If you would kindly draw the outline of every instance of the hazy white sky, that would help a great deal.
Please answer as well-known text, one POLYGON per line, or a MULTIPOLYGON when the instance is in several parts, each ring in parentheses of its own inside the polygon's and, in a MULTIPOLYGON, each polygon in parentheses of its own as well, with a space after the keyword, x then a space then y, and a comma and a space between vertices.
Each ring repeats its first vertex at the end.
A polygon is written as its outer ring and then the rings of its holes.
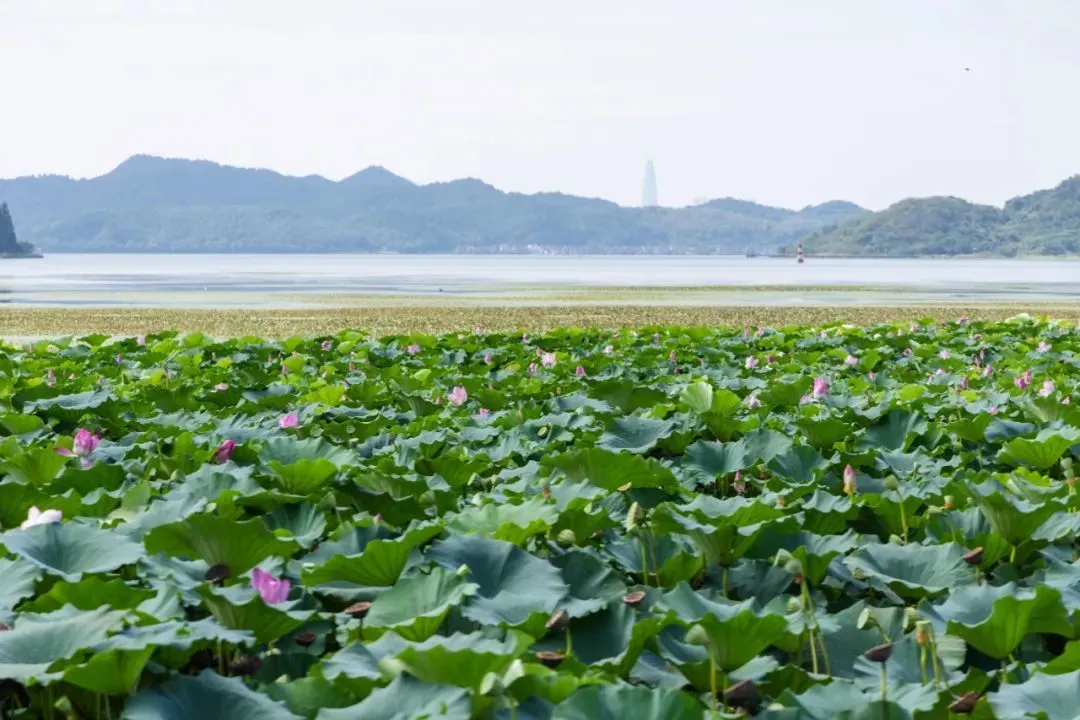
POLYGON ((876 209, 909 195, 951 194, 993 204, 1080 173, 1080 0, 416 0, 0 0, 0 177, 46 173, 98 176, 138 152, 340 178, 377 163, 420 183, 476 176, 502 189, 527 192, 554 190, 639 204, 645 159, 654 159, 662 205, 728 195, 794 207, 842 197, 876 209))

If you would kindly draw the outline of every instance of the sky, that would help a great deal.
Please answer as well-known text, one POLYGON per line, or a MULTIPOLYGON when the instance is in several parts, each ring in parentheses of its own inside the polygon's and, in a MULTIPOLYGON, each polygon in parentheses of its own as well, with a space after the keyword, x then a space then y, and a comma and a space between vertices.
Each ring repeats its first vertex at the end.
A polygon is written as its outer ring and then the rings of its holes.
POLYGON ((876 210, 907 196, 954 195, 989 204, 1056 184, 1080 169, 1080 4, 1075 0, 616 0, 305 0, 0 0, 0 177, 53 173, 97 177, 137 152, 339 179, 375 164, 420 183, 477 177, 505 191, 556 191, 640 205, 646 159, 655 162, 661 205, 680 206, 698 199, 730 196, 794 208, 842 198, 876 210))

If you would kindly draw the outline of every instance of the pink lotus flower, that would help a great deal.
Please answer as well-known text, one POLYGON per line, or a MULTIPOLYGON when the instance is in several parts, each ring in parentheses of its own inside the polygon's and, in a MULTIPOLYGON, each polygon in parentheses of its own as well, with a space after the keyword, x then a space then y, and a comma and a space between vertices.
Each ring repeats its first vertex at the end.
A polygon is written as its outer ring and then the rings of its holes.
POLYGON ((483 357, 483 362, 489 366, 492 362, 492 357, 491 353, 485 353, 483 357))
POLYGON ((765 333, 765 329, 763 328, 758 328, 755 334, 757 338, 763 337, 765 333))
POLYGON ((878 377, 876 372, 870 371, 867 376, 870 382, 876 382, 877 378, 878 377))
POLYGON ((766 359, 768 364, 772 364, 776 362, 776 356, 772 353, 768 354, 766 359))
POLYGON ((1019 376, 1014 379, 1014 383, 1017 388, 1022 391, 1026 390, 1030 384, 1030 382, 1026 376, 1019 376))
POLYGON ((1045 353, 1050 351, 1051 347, 1048 343, 1044 341, 1040 341, 1037 347, 1037 351, 1041 353, 1045 353))
POLYGON ((333 347, 333 342, 330 340, 326 340, 321 343, 321 350, 325 352, 331 351, 333 347))
POLYGON ((982 373, 983 377, 989 377, 993 374, 993 369, 992 365, 988 364, 983 369, 982 373))
POLYGON ((613 351, 613 347, 612 345, 608 345, 603 349, 603 353, 606 355, 612 355, 613 351))
POLYGON ((747 399, 747 405, 749 409, 755 409, 760 408, 762 404, 760 400, 756 394, 750 394, 747 399))
POLYGON ((74 454, 81 457, 86 457, 93 453, 100 441, 100 436, 92 433, 85 429, 80 429, 76 434, 74 438, 73 445, 74 454))
POLYGON ((1050 380, 1045 380, 1039 392, 1039 396, 1043 397, 1047 397, 1054 393, 1056 389, 1055 384, 1050 380))
POLYGON ((224 382, 220 382, 214 386, 214 390, 219 391, 224 391, 228 389, 229 385, 224 382))
POLYGON ((138 335, 136 339, 136 342, 138 346, 145 346, 146 344, 146 339, 145 335, 138 335))
POLYGON ((447 397, 449 403, 455 406, 459 406, 465 403, 468 398, 468 394, 465 388, 461 386, 455 386, 451 392, 447 397))
POLYGON ((1071 397, 1067 396, 1066 397, 1062 399, 1061 404, 1064 405, 1069 405, 1070 403, 1070 398, 1071 397))
POLYGON ((576 376, 580 377, 584 377, 586 374, 584 367, 578 364, 575 371, 576 376))
POLYGON ((965 316, 960 316, 957 321, 957 323, 962 325, 967 323, 969 319, 965 316))
POLYGON ((265 603, 270 605, 282 603, 287 600, 291 587, 290 581, 284 578, 278 579, 259 568, 254 568, 251 574, 251 585, 259 594, 265 603))
POLYGON ((853 355, 849 354, 845 359, 844 363, 849 366, 854 366, 858 364, 858 359, 853 355))
POLYGON ((481 419, 486 418, 490 416, 490 411, 486 408, 480 408, 477 414, 481 419))
POLYGON ((548 368, 553 368, 556 364, 556 357, 554 353, 548 353, 546 352, 541 355, 541 363, 543 367, 548 368))
POLYGON ((279 417, 278 424, 281 429, 294 428, 298 426, 298 416, 294 413, 290 413, 279 417))
POLYGON ((38 525, 59 523, 62 519, 62 511, 54 509, 48 509, 42 512, 37 506, 32 506, 28 512, 27 519, 20 525, 20 529, 26 529, 38 525))
POLYGON ((531 363, 528 367, 527 371, 530 376, 534 376, 537 371, 537 367, 536 363, 531 363))
POLYGON ((419 353, 421 349, 419 345, 414 343, 415 344, 409 344, 406 348, 406 352, 411 355, 415 355, 419 353))
POLYGON ((812 393, 813 398, 818 399, 827 395, 829 388, 828 382, 822 377, 817 377, 814 381, 812 393))
POLYGON ((215 464, 225 464, 230 458, 232 453, 236 446, 236 443, 230 439, 226 439, 216 449, 212 459, 215 464))
POLYGON ((752 370, 758 367, 759 361, 756 356, 747 356, 744 363, 746 369, 752 370))
POLYGON ((524 333, 522 336, 522 341, 524 342, 528 342, 529 340, 529 335, 528 333, 524 333))
POLYGON ((56 378, 54 370, 50 368, 47 373, 47 385, 50 387, 54 387, 56 383, 56 378))
POLYGON ((734 475, 733 488, 737 494, 745 493, 746 485, 741 472, 737 470, 734 475))
POLYGON ((997 415, 998 413, 998 408, 995 406, 991 406, 987 412, 991 415, 997 415))
POLYGON ((959 385, 960 389, 965 390, 969 389, 969 383, 968 378, 965 376, 961 378, 959 385))
POLYGON ((120 353, 116 355, 116 362, 119 366, 123 364, 123 355, 124 354, 120 353))
POLYGON ((908 347, 903 352, 904 357, 908 357, 912 356, 913 352, 912 348, 908 347))
POLYGON ((857 476, 856 472, 852 466, 848 463, 843 472, 843 490, 845 494, 854 495, 857 489, 857 476))
POLYGON ((947 349, 940 350, 939 356, 942 360, 946 360, 950 359, 951 355, 947 349))

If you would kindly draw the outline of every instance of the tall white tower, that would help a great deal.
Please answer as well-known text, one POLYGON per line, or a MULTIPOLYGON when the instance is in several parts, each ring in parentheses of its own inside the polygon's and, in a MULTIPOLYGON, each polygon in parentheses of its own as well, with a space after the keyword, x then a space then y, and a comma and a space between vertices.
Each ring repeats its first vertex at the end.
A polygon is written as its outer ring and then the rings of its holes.
POLYGON ((648 159, 645 169, 643 188, 643 196, 642 203, 643 207, 654 207, 658 205, 657 183, 654 166, 652 161, 648 159))

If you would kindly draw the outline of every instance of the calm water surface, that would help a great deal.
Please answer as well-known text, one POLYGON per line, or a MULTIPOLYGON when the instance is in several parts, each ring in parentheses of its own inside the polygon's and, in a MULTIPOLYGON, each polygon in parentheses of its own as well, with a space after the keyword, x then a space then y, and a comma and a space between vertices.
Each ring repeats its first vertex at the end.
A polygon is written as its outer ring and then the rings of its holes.
POLYGON ((303 296, 354 295, 435 295, 439 293, 478 297, 528 293, 539 287, 568 286, 686 287, 779 286, 797 287, 863 285, 887 287, 898 293, 967 299, 1080 299, 1080 263, 1061 260, 997 260, 811 259, 802 266, 789 259, 712 256, 576 256, 244 255, 52 254, 41 260, 0 260, 0 303, 15 305, 178 305, 205 306, 245 304, 256 305, 303 302, 303 296))

